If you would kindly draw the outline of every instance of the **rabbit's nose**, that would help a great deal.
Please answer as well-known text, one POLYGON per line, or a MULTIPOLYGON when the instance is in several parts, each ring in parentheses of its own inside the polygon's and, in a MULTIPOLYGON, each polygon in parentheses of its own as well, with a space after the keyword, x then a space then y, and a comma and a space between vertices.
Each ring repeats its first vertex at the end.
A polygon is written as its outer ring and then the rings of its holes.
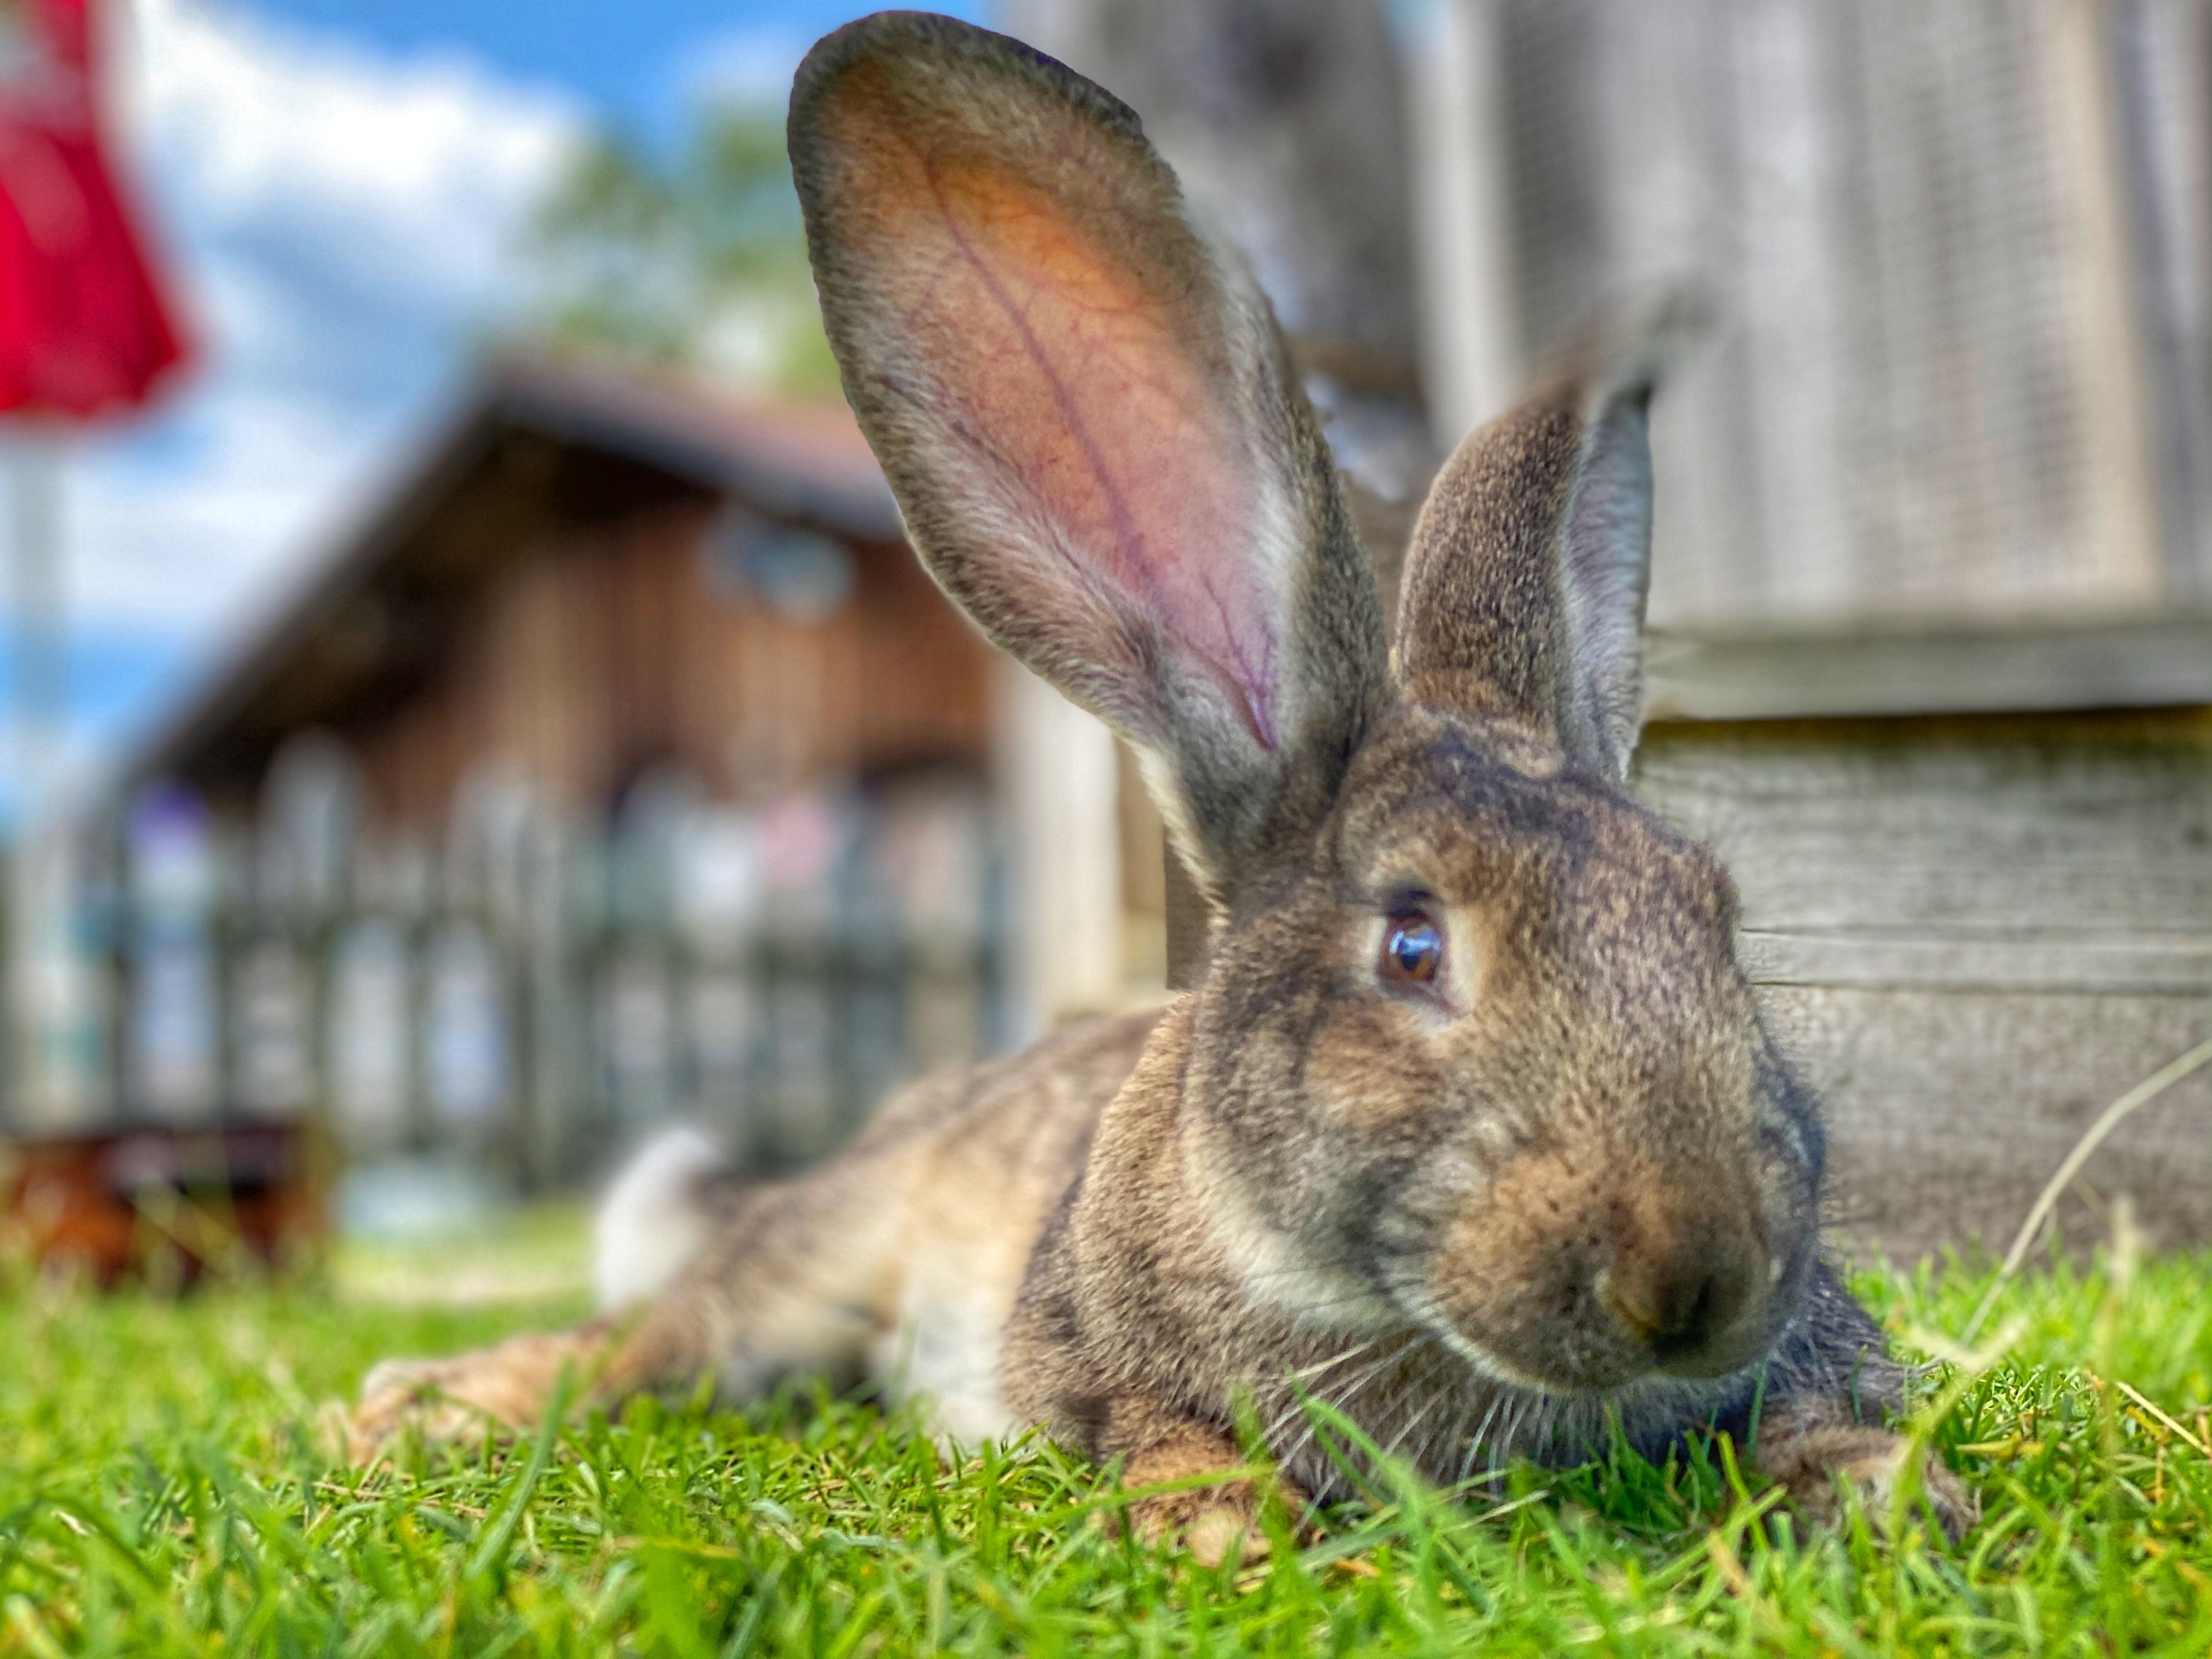
POLYGON ((1762 1257, 1752 1243, 1702 1232, 1656 1249, 1644 1242, 1627 1243, 1596 1276, 1594 1287, 1601 1301, 1637 1340, 1649 1350, 1659 1369, 1682 1375, 1720 1375, 1741 1363, 1732 1345, 1723 1340, 1753 1300, 1762 1257))

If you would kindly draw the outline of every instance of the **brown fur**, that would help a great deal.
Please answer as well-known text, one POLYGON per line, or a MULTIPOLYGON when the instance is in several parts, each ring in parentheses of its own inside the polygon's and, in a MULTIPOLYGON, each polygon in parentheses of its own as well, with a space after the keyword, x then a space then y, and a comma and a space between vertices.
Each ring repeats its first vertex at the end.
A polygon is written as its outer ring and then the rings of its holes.
MULTIPOLYGON (((1903 1376, 1816 1250, 1822 1139, 1816 1105, 1774 1051, 1734 955, 1735 892, 1713 860, 1621 791, 1633 726, 1649 532, 1648 365, 1603 352, 1462 447, 1426 507, 1407 570, 1395 668, 1332 470, 1256 291, 1196 230, 1128 111, 1049 60, 965 25, 890 14, 840 30, 811 55, 793 94, 791 146, 827 324, 854 402, 931 571, 999 641, 1127 737, 1217 911, 1204 978, 1158 1016, 1080 1025, 1014 1059, 910 1090, 842 1158, 793 1181, 724 1194, 714 1243, 631 1320, 373 1377, 360 1422, 373 1435, 420 1413, 426 1388, 511 1424, 529 1421, 562 1364, 597 1366, 600 1398, 714 1372, 739 1397, 793 1370, 866 1373, 891 1391, 929 1395, 956 1438, 1045 1427, 1139 1485, 1239 1468, 1238 1413, 1249 1410, 1296 1506, 1353 1489, 1301 1401, 1322 1399, 1438 1482, 1461 1482, 1514 1456, 1575 1461, 1619 1435, 1651 1454, 1707 1425, 1758 1436, 1761 1464, 1812 1512, 1833 1504, 1832 1474, 1879 1486, 1905 1451, 1879 1418, 1901 1403, 1903 1376), (1440 930, 1443 967, 1425 984, 1384 971, 1382 942, 1408 910, 1440 930)), ((1223 1557, 1244 1548, 1260 1493, 1236 1481, 1139 1500, 1134 1524, 1223 1557)), ((1953 1531, 1972 1501, 1932 1464, 1924 1486, 1953 1531)))
POLYGON ((1473 718, 1502 717, 1555 738, 1562 726, 1554 704, 1562 646, 1552 622, 1560 610, 1553 545, 1572 481, 1581 424, 1577 384, 1563 381, 1492 423, 1481 446, 1462 446, 1438 472, 1419 522, 1402 586, 1397 635, 1401 678, 1410 702, 1455 710, 1473 718))
POLYGON ((1123 1485, 1133 1489, 1183 1485, 1183 1490, 1147 1493, 1132 1505, 1134 1530, 1148 1542, 1182 1542, 1203 1565, 1243 1559, 1257 1542, 1260 1511, 1271 1496, 1295 1522, 1310 1500, 1295 1483, 1281 1477, 1220 1479, 1223 1471, 1243 1466, 1236 1442, 1219 1430, 1197 1427, 1186 1419, 1163 1419, 1152 1433, 1142 1436, 1145 1448, 1130 1457, 1122 1471, 1123 1485))
MULTIPOLYGON (((1876 1528, 1887 1527, 1905 1471, 1911 1443, 1886 1429, 1846 1423, 1775 1434, 1761 1443, 1758 1463, 1760 1471, 1788 1490, 1800 1513, 1815 1525, 1833 1526, 1843 1521, 1845 1491, 1854 1491, 1876 1528)), ((1933 1458, 1923 1459, 1918 1493, 1944 1532, 1952 1538, 1962 1536, 1978 1517, 1978 1502, 1954 1474, 1933 1458)))

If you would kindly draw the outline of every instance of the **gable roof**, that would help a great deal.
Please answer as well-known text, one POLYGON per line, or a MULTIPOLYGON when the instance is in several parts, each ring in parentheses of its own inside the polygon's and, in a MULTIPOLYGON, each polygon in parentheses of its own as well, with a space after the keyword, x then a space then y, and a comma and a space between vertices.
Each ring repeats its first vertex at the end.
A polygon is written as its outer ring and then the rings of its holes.
POLYGON ((902 533, 895 504, 864 439, 843 404, 787 404, 734 401, 675 380, 586 362, 510 356, 489 362, 455 410, 355 528, 229 650, 168 719, 126 759, 102 796, 112 803, 164 776, 206 785, 254 767, 276 740, 395 670, 392 613, 418 617, 477 587, 530 551, 530 528, 550 516, 609 513, 660 498, 698 493, 739 499, 767 516, 865 543, 895 541, 902 533))

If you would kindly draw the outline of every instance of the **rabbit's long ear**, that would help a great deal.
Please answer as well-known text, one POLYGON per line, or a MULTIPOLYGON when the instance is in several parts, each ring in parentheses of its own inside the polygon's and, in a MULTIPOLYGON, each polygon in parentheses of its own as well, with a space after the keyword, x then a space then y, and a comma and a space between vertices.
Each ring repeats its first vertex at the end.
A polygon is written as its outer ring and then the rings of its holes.
POLYGON ((1409 699, 1477 715, 1505 715, 1556 738, 1565 750, 1613 778, 1625 777, 1641 726, 1642 633, 1649 578, 1653 487, 1646 415, 1656 364, 1669 331, 1654 325, 1629 356, 1565 375, 1465 441, 1438 476, 1417 526, 1402 586, 1397 635, 1400 676, 1409 699))
POLYGON ((1265 302, 1243 271, 1194 229, 1176 183, 1126 106, 1062 65, 1012 40, 944 18, 888 12, 853 23, 820 41, 798 71, 788 139, 823 318, 850 402, 890 481, 916 548, 939 581, 994 641, 1133 742, 1186 857, 1216 899, 1286 836, 1310 830, 1333 798, 1350 751, 1389 688, 1379 602, 1322 442, 1265 302))

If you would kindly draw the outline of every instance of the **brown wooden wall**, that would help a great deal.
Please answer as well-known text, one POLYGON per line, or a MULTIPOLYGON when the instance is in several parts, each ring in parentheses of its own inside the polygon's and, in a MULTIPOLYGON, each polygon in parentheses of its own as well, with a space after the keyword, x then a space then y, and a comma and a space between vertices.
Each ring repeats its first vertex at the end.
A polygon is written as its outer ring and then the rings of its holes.
MULTIPOLYGON (((2200 708, 2071 715, 1655 725, 1647 733, 1638 766, 1638 793, 1718 852, 1742 894, 1741 951, 1776 1034, 1826 1098, 1832 1195, 1841 1239, 1909 1261, 1946 1243, 2003 1249, 2050 1176, 2104 1106, 2212 1030, 2212 712, 2200 708)), ((2212 1091, 2200 1077, 2130 1120, 2086 1167, 2060 1219, 2076 1245, 2107 1237, 2112 1201, 2124 1193, 2153 1238, 2172 1246, 2212 1240, 2212 1091)))
POLYGON ((517 761, 559 805, 580 812, 605 808, 643 769, 672 762, 717 794, 738 795, 811 776, 942 761, 982 766, 988 754, 990 709, 986 647, 938 592, 902 544, 860 547, 855 591, 838 615, 817 625, 789 620, 708 580, 700 551, 716 505, 706 499, 654 507, 606 523, 563 527, 469 599, 442 654, 417 690, 339 729, 363 763, 372 813, 386 823, 433 831, 443 824, 456 787, 472 766, 491 758, 517 761))
POLYGON ((1686 630, 1867 621, 2121 615, 2212 598, 2212 324, 2201 297, 2212 282, 2212 12, 2200 3, 1932 4, 1926 0, 1726 0, 1692 6, 1629 0, 1449 0, 1457 52, 1435 53, 1436 104, 1425 148, 1440 191, 1434 270, 1440 404, 1454 434, 1495 410, 1593 323, 1686 283, 1712 324, 1678 362, 1653 411, 1659 518, 1650 603, 1654 623, 1686 630))

